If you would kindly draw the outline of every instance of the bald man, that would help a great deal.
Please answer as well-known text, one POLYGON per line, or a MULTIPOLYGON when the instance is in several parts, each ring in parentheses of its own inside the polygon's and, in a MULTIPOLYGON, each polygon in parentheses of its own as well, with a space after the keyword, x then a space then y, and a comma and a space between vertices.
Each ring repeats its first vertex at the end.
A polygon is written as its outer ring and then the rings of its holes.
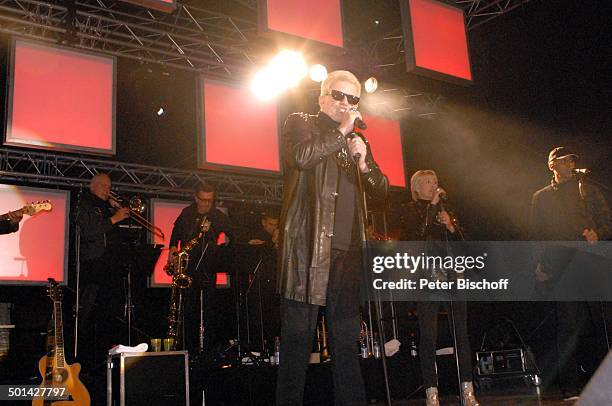
POLYGON ((79 277, 80 295, 79 359, 83 364, 84 370, 89 373, 104 363, 106 353, 112 344, 119 343, 123 337, 118 334, 124 330, 116 321, 117 316, 121 316, 121 303, 123 296, 121 289, 121 277, 108 247, 108 236, 115 225, 129 216, 129 208, 113 209, 109 203, 109 196, 111 188, 111 179, 107 174, 101 173, 93 177, 87 190, 82 193, 77 210, 77 222, 80 232, 80 273, 79 277))
POLYGON ((111 182, 110 178, 107 174, 101 173, 94 176, 90 182, 89 191, 84 193, 79 203, 77 224, 80 226, 81 238, 81 250, 80 255, 81 261, 89 261, 99 259, 104 253, 105 248, 107 244, 107 234, 115 224, 125 219, 129 216, 129 208, 119 208, 113 215, 109 201, 109 196, 111 189, 111 182))

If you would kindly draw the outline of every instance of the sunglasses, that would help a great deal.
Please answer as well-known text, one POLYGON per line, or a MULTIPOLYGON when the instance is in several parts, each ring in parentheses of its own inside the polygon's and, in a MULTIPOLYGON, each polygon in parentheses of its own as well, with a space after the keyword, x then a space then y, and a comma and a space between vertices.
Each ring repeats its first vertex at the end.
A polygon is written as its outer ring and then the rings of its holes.
POLYGON ((332 91, 328 94, 335 100, 340 102, 343 101, 344 97, 346 97, 349 104, 353 105, 357 105, 360 101, 360 97, 344 93, 340 91, 336 90, 330 90, 332 91))

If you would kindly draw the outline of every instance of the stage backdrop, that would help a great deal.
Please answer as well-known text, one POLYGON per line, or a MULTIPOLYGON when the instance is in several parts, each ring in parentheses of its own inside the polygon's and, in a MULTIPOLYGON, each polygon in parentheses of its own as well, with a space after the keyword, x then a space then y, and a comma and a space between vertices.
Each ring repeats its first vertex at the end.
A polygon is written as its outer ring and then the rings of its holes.
POLYGON ((151 286, 166 287, 172 282, 171 277, 167 275, 163 268, 167 262, 168 256, 168 249, 174 222, 179 215, 183 208, 187 207, 190 203, 186 201, 179 201, 160 199, 151 199, 151 217, 152 223, 161 228, 166 237, 164 242, 156 235, 153 243, 165 245, 157 262, 154 269, 153 275, 151 279, 151 286))
POLYGON ((364 114, 363 117, 368 126, 367 130, 361 130, 369 143, 374 157, 383 172, 389 179, 390 186, 405 188, 406 186, 405 167, 402 150, 402 145, 399 121, 386 118, 364 114))
POLYGON ((12 42, 5 144, 55 150, 110 154, 115 154, 115 58, 70 50, 65 48, 40 44, 19 39, 12 42))
POLYGON ((40 212, 31 217, 26 215, 21 222, 19 231, 15 233, 0 235, 0 284, 43 284, 47 282, 47 278, 52 277, 58 282, 66 281, 68 257, 69 208, 70 192, 0 184, 0 215, 18 209, 29 203, 46 200, 51 202, 53 209, 49 212, 40 212))
POLYGON ((198 118, 199 122, 199 132, 198 155, 200 168, 228 170, 236 170, 245 172, 272 173, 280 173, 278 105, 275 101, 264 102, 258 100, 247 86, 241 87, 201 78, 198 82, 199 108, 198 118))
POLYGON ((431 77, 461 84, 469 84, 472 80, 464 15, 462 8, 449 5, 437 0, 400 0, 406 64, 408 71, 431 77))
POLYGON ((264 33, 270 31, 279 32, 338 47, 343 47, 342 0, 259 0, 259 32, 264 33))

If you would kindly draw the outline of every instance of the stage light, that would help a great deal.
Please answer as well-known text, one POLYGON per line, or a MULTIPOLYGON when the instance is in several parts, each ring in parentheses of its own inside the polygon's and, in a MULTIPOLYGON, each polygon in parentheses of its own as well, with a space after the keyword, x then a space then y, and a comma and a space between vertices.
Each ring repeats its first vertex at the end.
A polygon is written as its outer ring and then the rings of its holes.
POLYGON ((372 76, 365 81, 364 86, 366 93, 373 93, 377 90, 378 84, 378 82, 376 78, 372 76))
POLYGON ((285 50, 281 52, 270 60, 269 64, 256 73, 251 84, 251 89, 256 96, 262 100, 268 100, 274 98, 288 88, 297 86, 302 79, 308 74, 308 69, 305 60, 298 52, 285 50))
POLYGON ((295 51, 283 50, 270 61, 269 66, 274 73, 277 79, 287 87, 292 87, 297 86, 302 79, 308 74, 308 70, 307 65, 302 55, 295 51))
POLYGON ((315 64, 310 68, 309 75, 311 79, 315 82, 320 82, 324 80, 327 76, 327 71, 326 67, 320 64, 315 64))

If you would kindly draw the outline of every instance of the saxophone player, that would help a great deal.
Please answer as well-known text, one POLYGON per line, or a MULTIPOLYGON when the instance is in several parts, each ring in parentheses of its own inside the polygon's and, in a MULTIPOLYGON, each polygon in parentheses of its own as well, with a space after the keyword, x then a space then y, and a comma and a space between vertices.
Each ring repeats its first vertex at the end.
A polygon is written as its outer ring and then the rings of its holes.
MULTIPOLYGON (((194 202, 183 210, 175 221, 171 236, 167 267, 172 260, 173 255, 178 252, 180 246, 187 243, 199 234, 200 225, 204 216, 211 224, 210 229, 203 235, 202 240, 195 244, 191 250, 186 273, 193 278, 193 283, 186 293, 184 310, 184 348, 190 351, 194 351, 198 349, 200 321, 200 305, 204 310, 204 323, 206 327, 205 348, 215 341, 211 335, 215 329, 211 327, 211 308, 214 302, 215 282, 216 272, 224 268, 227 262, 222 260, 227 253, 227 247, 233 239, 233 233, 229 218, 215 206, 216 190, 211 184, 201 183, 195 189, 194 202), (200 291, 203 299, 200 304, 200 291)), ((180 342, 176 344, 179 348, 183 347, 180 342)))

